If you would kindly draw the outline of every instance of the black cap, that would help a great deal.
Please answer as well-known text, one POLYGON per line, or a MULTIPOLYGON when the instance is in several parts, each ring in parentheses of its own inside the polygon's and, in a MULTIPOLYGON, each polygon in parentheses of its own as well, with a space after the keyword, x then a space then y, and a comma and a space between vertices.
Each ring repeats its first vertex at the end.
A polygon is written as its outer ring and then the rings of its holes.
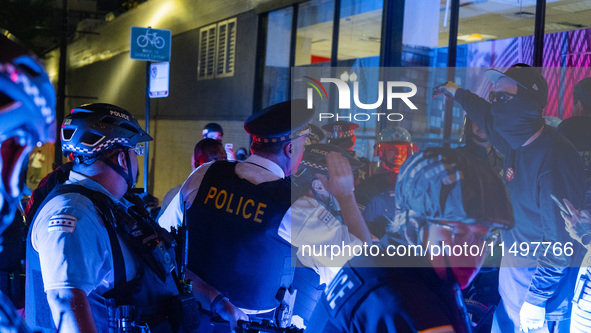
POLYGON ((307 125, 314 114, 314 109, 308 109, 306 100, 302 99, 283 102, 270 106, 251 116, 244 122, 244 128, 252 137, 254 142, 262 142, 267 143, 288 141, 308 134, 310 131, 307 125))
POLYGON ((321 142, 325 137, 325 136, 322 130, 318 127, 312 124, 308 124, 308 125, 310 129, 310 133, 306 135, 307 139, 306 140, 306 145, 315 144, 317 144, 321 142))
POLYGON ((327 172, 328 169, 326 161, 326 156, 331 152, 335 152, 339 153, 348 160, 353 170, 357 169, 363 166, 364 164, 353 156, 346 150, 334 145, 328 144, 314 144, 306 146, 301 163, 299 167, 303 167, 316 169, 316 172, 327 172))
POLYGON ((309 185, 318 173, 328 176, 328 168, 326 160, 326 156, 331 152, 335 152, 339 153, 348 160, 352 170, 358 169, 364 166, 364 163, 354 157, 346 150, 331 144, 312 144, 306 146, 297 173, 291 176, 296 185, 301 186, 309 185))
POLYGON ((329 140, 334 139, 339 139, 350 138, 354 136, 354 130, 360 126, 357 124, 345 121, 337 121, 322 126, 322 129, 327 132, 327 136, 329 140))
POLYGON ((522 91, 533 99, 543 108, 547 105, 548 91, 548 86, 547 82, 538 69, 533 67, 510 67, 505 73, 492 69, 487 70, 485 73, 487 79, 494 84, 501 78, 504 77, 508 78, 518 84, 518 93, 522 91))

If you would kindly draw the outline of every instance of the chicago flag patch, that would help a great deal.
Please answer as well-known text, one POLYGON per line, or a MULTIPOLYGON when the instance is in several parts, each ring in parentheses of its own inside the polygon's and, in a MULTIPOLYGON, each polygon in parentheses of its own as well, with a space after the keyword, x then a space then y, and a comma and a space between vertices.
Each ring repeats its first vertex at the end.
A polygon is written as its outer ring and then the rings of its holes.
POLYGON ((48 232, 57 231, 64 231, 69 233, 73 233, 76 225, 77 220, 78 219, 70 215, 63 214, 59 214, 53 216, 49 219, 48 232))

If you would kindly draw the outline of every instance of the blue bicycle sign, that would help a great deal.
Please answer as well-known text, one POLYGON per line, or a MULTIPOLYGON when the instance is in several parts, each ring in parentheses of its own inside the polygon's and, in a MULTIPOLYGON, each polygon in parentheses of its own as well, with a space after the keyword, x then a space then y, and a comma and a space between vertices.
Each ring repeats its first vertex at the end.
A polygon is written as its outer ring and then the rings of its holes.
POLYGON ((131 27, 130 56, 133 59, 148 61, 169 61, 170 59, 171 34, 170 30, 155 29, 139 27, 131 27))

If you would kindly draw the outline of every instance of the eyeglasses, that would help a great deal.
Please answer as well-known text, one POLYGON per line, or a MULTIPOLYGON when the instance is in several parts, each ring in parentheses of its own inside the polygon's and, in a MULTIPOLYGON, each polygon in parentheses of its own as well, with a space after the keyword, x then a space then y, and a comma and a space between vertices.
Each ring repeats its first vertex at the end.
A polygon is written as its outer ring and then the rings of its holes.
POLYGON ((499 234, 494 229, 484 234, 479 234, 471 230, 467 225, 463 224, 460 226, 455 226, 447 224, 444 224, 438 221, 428 220, 428 223, 444 230, 450 234, 451 241, 455 243, 457 241, 458 243, 473 244, 476 242, 484 242, 488 244, 492 242, 493 246, 496 244, 499 238, 499 234))
POLYGON ((501 91, 490 91, 489 96, 489 102, 494 103, 505 103, 509 101, 515 97, 516 95, 501 91))
POLYGON ((145 148, 143 144, 136 144, 135 146, 128 149, 134 151, 134 153, 138 156, 142 156, 144 153, 145 148))

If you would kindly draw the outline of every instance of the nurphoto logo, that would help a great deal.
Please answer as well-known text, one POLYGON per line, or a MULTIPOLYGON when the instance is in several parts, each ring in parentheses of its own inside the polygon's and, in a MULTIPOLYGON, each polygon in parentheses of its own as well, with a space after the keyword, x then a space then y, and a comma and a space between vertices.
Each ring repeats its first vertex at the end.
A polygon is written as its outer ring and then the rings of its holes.
MULTIPOLYGON (((310 86, 307 90, 307 108, 311 110, 314 106, 314 100, 315 96, 319 97, 321 101, 329 99, 326 88, 322 83, 332 83, 336 86, 338 94, 338 109, 343 110, 351 110, 351 90, 348 83, 338 78, 321 78, 317 80, 309 76, 303 76, 307 80, 303 81, 310 86)), ((414 110, 418 109, 410 99, 417 93, 417 86, 413 83, 405 81, 386 81, 386 104, 387 110, 392 110, 393 104, 393 100, 398 99, 404 102, 409 109, 414 110)), ((379 120, 383 117, 390 121, 402 121, 403 115, 399 113, 375 113, 366 113, 342 114, 336 115, 332 113, 319 113, 319 122, 323 119, 329 119, 355 121, 368 121, 374 116, 379 120)), ((377 91, 378 95, 377 100, 373 103, 365 103, 360 100, 359 95, 360 88, 358 80, 353 83, 353 102, 357 108, 365 110, 375 110, 381 107, 384 101, 384 81, 378 81, 377 91)))

